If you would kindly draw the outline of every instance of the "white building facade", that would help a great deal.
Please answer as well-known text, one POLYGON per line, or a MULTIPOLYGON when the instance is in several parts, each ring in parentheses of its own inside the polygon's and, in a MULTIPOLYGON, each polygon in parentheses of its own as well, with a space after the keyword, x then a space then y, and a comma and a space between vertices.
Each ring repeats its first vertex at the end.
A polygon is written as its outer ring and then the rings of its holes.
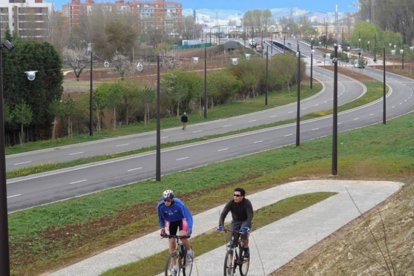
POLYGON ((2 36, 8 28, 12 34, 24 39, 43 40, 47 39, 49 36, 49 24, 53 11, 54 11, 52 3, 46 3, 41 0, 0 0, 0 24, 2 36))

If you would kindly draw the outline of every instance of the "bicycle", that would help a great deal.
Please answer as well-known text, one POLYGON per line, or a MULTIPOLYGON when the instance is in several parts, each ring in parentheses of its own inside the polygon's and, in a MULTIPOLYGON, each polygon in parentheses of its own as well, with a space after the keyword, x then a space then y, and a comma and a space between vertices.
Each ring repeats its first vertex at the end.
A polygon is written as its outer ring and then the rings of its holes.
POLYGON ((248 272, 250 263, 250 255, 248 258, 244 258, 242 254, 243 254, 243 242, 241 238, 242 232, 237 232, 238 236, 238 240, 236 242, 234 239, 234 234, 231 230, 224 229, 225 232, 232 232, 230 243, 227 246, 227 250, 224 261, 224 276, 233 276, 235 273, 238 266, 239 270, 241 276, 246 276, 248 272))
MULTIPOLYGON (((186 276, 190 276, 192 271, 193 265, 193 259, 191 264, 187 266, 186 261, 187 250, 182 243, 181 239, 185 239, 189 236, 167 235, 163 235, 162 238, 174 238, 176 243, 176 250, 169 255, 165 267, 165 276, 179 276, 181 275, 186 276)), ((194 256, 191 258, 194 259, 194 256)), ((194 249, 193 252, 194 255, 194 249)))

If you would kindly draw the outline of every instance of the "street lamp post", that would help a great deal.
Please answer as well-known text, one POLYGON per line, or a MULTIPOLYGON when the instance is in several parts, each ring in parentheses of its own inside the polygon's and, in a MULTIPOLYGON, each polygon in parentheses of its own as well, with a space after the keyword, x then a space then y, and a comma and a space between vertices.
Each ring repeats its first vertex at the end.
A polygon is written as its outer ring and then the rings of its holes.
POLYGON ((157 87, 156 96, 157 94, 156 101, 157 118, 156 129, 156 181, 161 181, 161 145, 160 122, 160 57, 158 54, 157 59, 157 87))
POLYGON ((300 55, 299 42, 297 42, 297 54, 296 52, 297 60, 297 111, 296 130, 296 146, 299 146, 300 144, 300 85, 301 81, 300 74, 300 55))
POLYGON ((311 43, 311 54, 310 69, 310 89, 313 89, 313 53, 314 55, 313 43, 311 43))
POLYGON ((337 66, 338 58, 338 47, 336 44, 334 47, 334 56, 333 60, 334 66, 334 80, 333 107, 333 131, 332 152, 332 175, 337 175, 337 138, 338 124, 337 117, 338 95, 338 70, 337 66))
POLYGON ((404 69, 404 49, 400 49, 400 53, 402 57, 402 67, 401 67, 403 71, 404 69))
POLYGON ((266 84, 265 101, 265 105, 268 105, 268 70, 269 54, 269 46, 267 46, 266 51, 266 73, 265 71, 266 75, 266 84))
POLYGON ((204 50, 204 117, 206 120, 207 116, 208 101, 207 92, 207 49, 205 45, 204 50))
POLYGON ((4 116, 3 109, 4 105, 3 94, 4 94, 3 87, 3 63, 2 52, 3 46, 9 50, 13 49, 13 44, 7 40, 4 42, 2 42, 1 37, 1 24, 0 26, 0 109, 1 107, 0 114, 0 275, 5 276, 9 276, 10 274, 9 240, 8 237, 8 222, 7 199, 6 172, 5 163, 5 149, 4 132, 5 134, 4 125, 4 116))
POLYGON ((89 135, 92 136, 93 136, 93 56, 92 43, 88 43, 88 47, 87 50, 89 54, 90 52, 90 86, 89 105, 89 135))
POLYGON ((386 124, 386 56, 385 45, 383 48, 383 124, 386 124))

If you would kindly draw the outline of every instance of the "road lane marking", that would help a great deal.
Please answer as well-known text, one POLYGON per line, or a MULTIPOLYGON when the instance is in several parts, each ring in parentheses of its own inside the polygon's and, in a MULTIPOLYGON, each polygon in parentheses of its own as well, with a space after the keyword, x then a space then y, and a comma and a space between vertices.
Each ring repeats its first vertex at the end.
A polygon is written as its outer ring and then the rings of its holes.
POLYGON ((70 184, 73 185, 71 184, 76 184, 84 182, 88 181, 86 180, 88 179, 84 179, 80 180, 68 183, 70 184))
POLYGON ((223 148, 221 149, 216 150, 219 152, 228 150, 230 148, 223 148))
POLYGON ((69 155, 77 155, 85 153, 83 152, 76 152, 68 154, 69 155))
POLYGON ((8 199, 21 196, 23 194, 17 194, 15 195, 7 196, 7 200, 8 199))
POLYGON ((16 166, 26 164, 32 163, 32 161, 25 161, 23 162, 15 163, 12 165, 16 166))
POLYGON ((294 133, 291 133, 283 136, 287 137, 294 135, 292 134, 294 133))
POLYGON ((130 172, 138 170, 141 170, 143 168, 141 167, 136 167, 138 168, 133 168, 126 171, 130 172))
POLYGON ((355 121, 359 120, 358 116, 357 118, 352 119, 355 121))
POLYGON ((255 119, 250 120, 248 122, 250 123, 258 121, 255 119))
POLYGON ((313 128, 312 131, 316 131, 320 129, 318 128, 313 128))
POLYGON ((180 161, 184 160, 189 159, 188 155, 187 157, 177 158, 176 161, 180 161))
POLYGON ((373 112, 372 114, 371 112, 370 116, 374 116, 373 112))
POLYGON ((259 140, 257 141, 252 142, 255 144, 264 142, 262 141, 264 140, 259 140))
POLYGON ((119 144, 114 147, 122 147, 130 145, 128 144, 130 143, 126 143, 122 144, 119 144))
POLYGON ((165 136, 161 137, 161 139, 166 139, 170 137, 168 136, 165 136))

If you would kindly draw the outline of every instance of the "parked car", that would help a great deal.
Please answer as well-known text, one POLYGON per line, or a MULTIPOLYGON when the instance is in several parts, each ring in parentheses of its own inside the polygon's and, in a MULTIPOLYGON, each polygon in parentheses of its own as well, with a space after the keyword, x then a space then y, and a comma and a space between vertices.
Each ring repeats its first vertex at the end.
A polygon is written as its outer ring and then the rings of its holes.
POLYGON ((255 39, 249 39, 249 45, 252 47, 256 47, 257 45, 257 41, 256 43, 255 39))

